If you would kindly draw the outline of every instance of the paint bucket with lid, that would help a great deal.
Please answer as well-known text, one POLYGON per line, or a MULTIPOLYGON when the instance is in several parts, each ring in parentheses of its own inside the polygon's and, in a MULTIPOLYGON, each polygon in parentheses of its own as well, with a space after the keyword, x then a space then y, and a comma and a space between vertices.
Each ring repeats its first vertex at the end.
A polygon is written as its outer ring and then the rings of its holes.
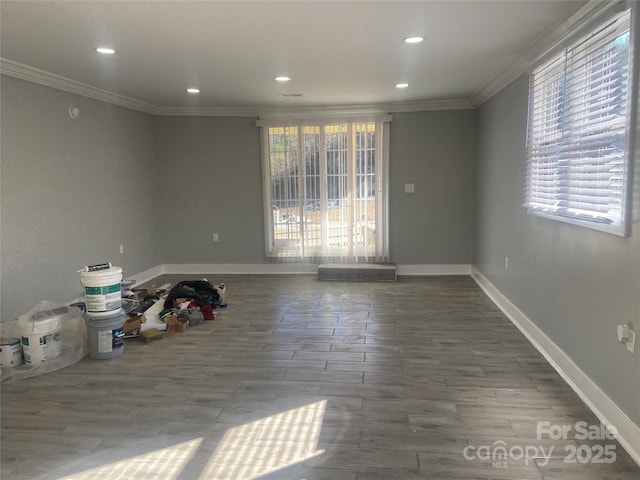
POLYGON ((21 334, 21 344, 24 356, 25 363, 37 366, 46 361, 49 361, 59 356, 61 352, 61 348, 60 315, 54 311, 40 311, 27 318, 20 318, 18 321, 21 334))
POLYGON ((86 301, 86 313, 91 317, 107 317, 115 315, 119 313, 122 305, 121 294, 122 268, 106 264, 101 264, 98 269, 97 266, 91 266, 85 267, 79 271, 86 301))
POLYGON ((124 345, 124 334, 123 330, 124 318, 124 312, 120 309, 116 313, 109 316, 97 318, 85 317, 86 324, 89 343, 89 354, 91 358, 98 359, 109 359, 123 355, 124 345))
POLYGON ((0 366, 7 368, 11 368, 24 364, 21 342, 20 338, 0 338, 0 366))

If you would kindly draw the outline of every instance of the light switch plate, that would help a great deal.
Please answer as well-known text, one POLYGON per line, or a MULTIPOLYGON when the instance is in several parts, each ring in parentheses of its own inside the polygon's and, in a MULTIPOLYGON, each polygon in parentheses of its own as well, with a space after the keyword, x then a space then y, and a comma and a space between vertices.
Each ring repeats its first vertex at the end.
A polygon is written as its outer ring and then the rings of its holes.
POLYGON ((634 353, 635 344, 636 336, 636 332, 630 329, 629 333, 629 337, 627 341, 626 346, 627 350, 631 352, 632 353, 634 353))
POLYGON ((414 193, 414 184, 405 184, 405 193, 414 193))

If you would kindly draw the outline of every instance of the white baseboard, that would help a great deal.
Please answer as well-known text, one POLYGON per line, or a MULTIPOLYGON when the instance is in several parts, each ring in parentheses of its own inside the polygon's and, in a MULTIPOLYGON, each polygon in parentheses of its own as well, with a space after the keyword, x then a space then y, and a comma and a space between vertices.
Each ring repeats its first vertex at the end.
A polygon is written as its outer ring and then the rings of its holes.
POLYGON ((525 336, 604 424, 615 426, 618 432, 617 439, 633 459, 640 465, 640 426, 636 425, 600 387, 557 345, 506 297, 480 272, 476 268, 472 268, 471 274, 475 281, 509 319, 525 336))
MULTIPOLYGON (((272 263, 268 264, 166 264, 155 267, 161 269, 162 273, 173 274, 316 274, 318 265, 314 264, 282 263, 272 263)), ((471 266, 467 264, 453 265, 396 265, 397 275, 429 276, 436 275, 471 275, 471 266)), ((152 272, 153 268, 143 273, 152 272)))
POLYGON ((301 264, 293 263, 291 264, 166 264, 162 265, 163 273, 172 274, 317 274, 317 264, 301 264))
POLYGON ((424 276, 447 275, 471 275, 471 266, 467 264, 423 264, 421 265, 396 265, 396 271, 397 275, 412 276, 424 276))
POLYGON ((133 276, 127 276, 123 278, 128 279, 136 280, 136 284, 143 284, 164 273, 166 273, 163 268, 163 265, 158 265, 133 276))

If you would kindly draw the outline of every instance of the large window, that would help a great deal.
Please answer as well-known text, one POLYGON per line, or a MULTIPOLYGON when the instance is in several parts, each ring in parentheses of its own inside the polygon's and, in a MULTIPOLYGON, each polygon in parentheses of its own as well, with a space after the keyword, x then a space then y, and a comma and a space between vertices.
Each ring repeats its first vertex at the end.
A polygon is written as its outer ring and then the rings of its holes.
POLYGON ((610 18, 535 70, 531 76, 530 89, 525 205, 531 213, 571 222, 620 235, 626 235, 626 209, 628 190, 630 91, 630 14, 628 10, 610 18))
POLYGON ((386 217, 387 208, 384 121, 361 121, 357 122, 283 122, 263 124, 263 155, 266 236, 266 254, 270 257, 343 260, 350 261, 385 261, 388 255, 386 217))

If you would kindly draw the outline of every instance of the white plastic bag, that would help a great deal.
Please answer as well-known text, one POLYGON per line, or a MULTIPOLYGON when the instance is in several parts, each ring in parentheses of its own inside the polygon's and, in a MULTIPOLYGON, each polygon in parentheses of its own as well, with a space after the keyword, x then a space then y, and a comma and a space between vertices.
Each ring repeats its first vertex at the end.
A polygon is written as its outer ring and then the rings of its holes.
POLYGON ((16 367, 2 364, 2 380, 10 377, 15 378, 26 378, 51 372, 76 363, 88 354, 88 342, 86 328, 81 310, 76 307, 70 307, 43 301, 27 313, 21 316, 16 320, 0 322, 0 334, 3 339, 18 338, 23 351, 24 363, 16 367))

